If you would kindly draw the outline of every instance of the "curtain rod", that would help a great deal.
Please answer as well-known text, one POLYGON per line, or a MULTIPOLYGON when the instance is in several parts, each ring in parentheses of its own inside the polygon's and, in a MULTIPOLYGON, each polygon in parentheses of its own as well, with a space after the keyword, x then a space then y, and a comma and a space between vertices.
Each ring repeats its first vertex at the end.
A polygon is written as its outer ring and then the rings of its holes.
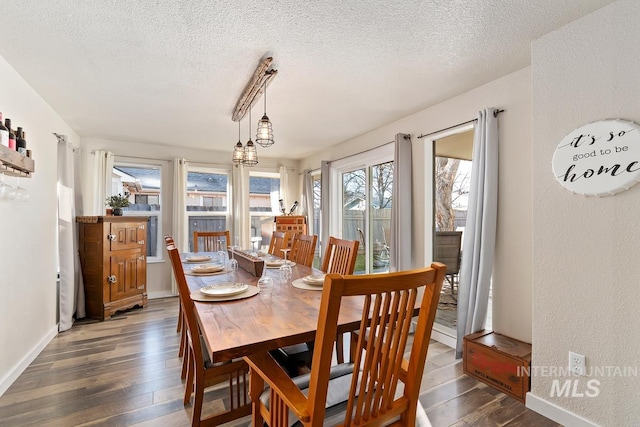
POLYGON ((346 156, 328 161, 330 163, 336 162, 354 156, 360 155, 370 151, 376 150, 377 149, 394 143, 396 141, 392 141, 385 143, 378 146, 367 149, 363 151, 346 156))
MULTIPOLYGON (((417 139, 420 139, 449 130, 457 127, 476 122, 477 120, 478 119, 475 119, 464 122, 442 129, 426 134, 422 134, 418 136, 417 135, 417 139)), ((499 110, 494 111, 494 117, 496 117, 501 113, 505 111, 506 110, 501 109, 497 109, 499 110)))

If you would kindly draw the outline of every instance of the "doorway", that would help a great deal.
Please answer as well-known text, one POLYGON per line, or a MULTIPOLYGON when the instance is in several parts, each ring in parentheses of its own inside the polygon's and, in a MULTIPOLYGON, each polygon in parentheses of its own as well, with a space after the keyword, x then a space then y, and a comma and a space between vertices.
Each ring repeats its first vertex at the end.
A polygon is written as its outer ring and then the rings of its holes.
POLYGON ((434 330, 445 336, 447 342, 454 342, 457 334, 457 295, 459 288, 459 273, 463 250, 463 241, 471 176, 474 128, 467 126, 433 140, 433 159, 434 163, 433 190, 434 197, 433 248, 433 260, 447 264, 447 271, 441 292, 434 326, 434 330))

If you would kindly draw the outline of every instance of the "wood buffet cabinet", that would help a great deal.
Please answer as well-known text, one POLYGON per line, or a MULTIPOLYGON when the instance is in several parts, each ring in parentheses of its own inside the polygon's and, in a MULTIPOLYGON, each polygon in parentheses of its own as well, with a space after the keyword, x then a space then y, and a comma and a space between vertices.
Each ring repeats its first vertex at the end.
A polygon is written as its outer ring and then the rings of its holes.
POLYGON ((146 288, 147 266, 146 254, 148 217, 98 216, 91 217, 77 217, 79 228, 79 251, 84 284, 87 317, 103 320, 110 318, 115 312, 137 306, 147 306, 147 292, 146 288))

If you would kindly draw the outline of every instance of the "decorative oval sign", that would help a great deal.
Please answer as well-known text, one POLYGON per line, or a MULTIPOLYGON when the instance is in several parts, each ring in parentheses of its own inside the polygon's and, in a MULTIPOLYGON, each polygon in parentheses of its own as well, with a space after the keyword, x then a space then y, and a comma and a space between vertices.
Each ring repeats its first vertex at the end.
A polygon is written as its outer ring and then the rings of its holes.
POLYGON ((640 126, 632 122, 620 120, 605 120, 587 124, 575 130, 566 136, 558 145, 554 153, 552 161, 553 173, 560 184, 567 189, 578 194, 590 196, 601 196, 612 195, 630 188, 640 180, 640 126))

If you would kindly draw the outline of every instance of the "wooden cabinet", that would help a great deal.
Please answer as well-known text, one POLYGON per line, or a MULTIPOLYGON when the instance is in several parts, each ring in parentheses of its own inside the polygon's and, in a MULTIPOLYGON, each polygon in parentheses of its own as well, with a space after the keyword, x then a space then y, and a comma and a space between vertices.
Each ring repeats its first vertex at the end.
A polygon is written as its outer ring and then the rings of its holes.
POLYGON ((97 216, 96 217, 78 217, 79 229, 79 249, 84 285, 87 317, 103 320, 107 319, 116 312, 136 306, 147 306, 146 278, 147 274, 146 247, 148 217, 97 216))
POLYGON ((527 343, 490 331, 482 331, 465 336, 463 342, 464 346, 463 355, 463 372, 515 398, 524 403, 526 394, 530 389, 530 379, 531 345, 527 343))

